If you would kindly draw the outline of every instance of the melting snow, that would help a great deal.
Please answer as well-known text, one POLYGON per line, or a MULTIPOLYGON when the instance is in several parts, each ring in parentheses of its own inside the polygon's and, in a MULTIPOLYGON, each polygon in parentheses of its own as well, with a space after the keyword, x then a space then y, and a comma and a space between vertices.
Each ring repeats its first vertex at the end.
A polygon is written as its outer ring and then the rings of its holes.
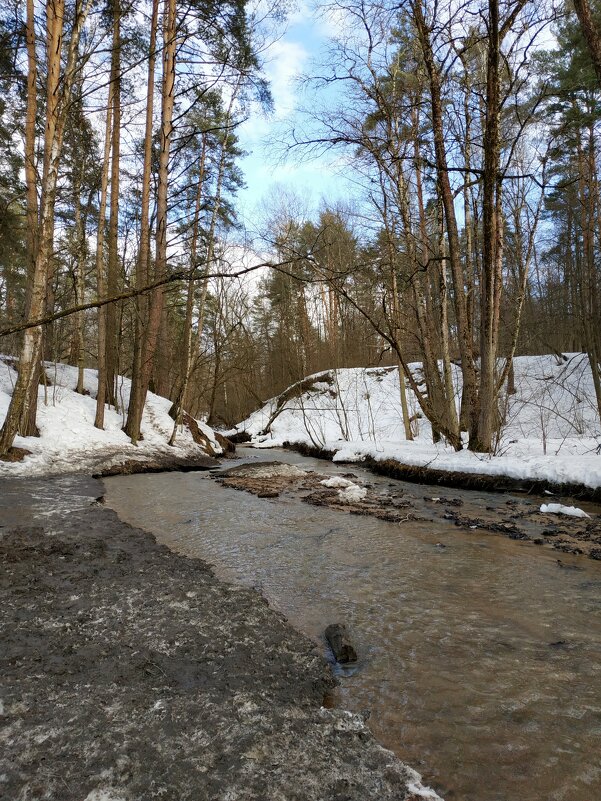
MULTIPOLYGON (((351 368, 331 371, 331 385, 321 381, 298 397, 289 399, 266 435, 262 433, 277 406, 277 398, 272 399, 236 428, 250 433, 256 447, 275 447, 287 442, 303 443, 335 452, 334 461, 345 462, 360 461, 368 457, 378 460, 395 459, 407 465, 427 466, 441 470, 509 476, 518 480, 542 480, 554 483, 580 483, 590 487, 601 487, 601 426, 595 402, 595 395, 587 356, 575 352, 560 362, 552 355, 517 357, 514 361, 516 394, 501 398, 507 409, 507 417, 493 456, 472 453, 467 450, 456 452, 444 443, 432 444, 430 425, 421 415, 415 396, 407 389, 410 416, 415 416, 415 440, 405 441, 399 395, 398 369, 394 368, 351 368)), ((458 394, 461 381, 460 370, 454 368, 453 380, 458 394)))
MULTIPOLYGON (((0 463, 0 476, 55 474, 83 471, 96 471, 127 459, 151 459, 160 455, 191 457, 206 452, 193 439, 187 427, 177 431, 175 447, 168 446, 174 423, 168 413, 172 404, 170 400, 149 392, 142 422, 143 440, 135 447, 123 430, 131 383, 128 378, 118 377, 119 411, 106 407, 104 431, 94 427, 97 385, 97 371, 89 369, 84 370, 84 395, 74 392, 77 382, 77 368, 61 364, 46 363, 45 369, 50 385, 46 388, 40 386, 38 396, 38 425, 40 437, 17 437, 14 444, 31 452, 21 463, 0 463)), ((17 376, 10 362, 0 355, 0 425, 5 417, 17 376)), ((210 443, 215 453, 222 452, 212 429, 199 421, 199 427, 210 443)))
POLYGON ((352 503, 361 501, 367 496, 367 489, 360 487, 357 485, 353 485, 338 491, 339 497, 346 502, 352 503))
POLYGON ((589 515, 578 507, 570 506, 569 507, 558 503, 552 503, 550 504, 542 504, 540 508, 540 512, 550 514, 559 514, 581 518, 589 518, 589 515))
POLYGON ((353 486, 353 482, 340 476, 335 476, 321 481, 320 483, 325 486, 331 488, 344 488, 348 487, 353 486))

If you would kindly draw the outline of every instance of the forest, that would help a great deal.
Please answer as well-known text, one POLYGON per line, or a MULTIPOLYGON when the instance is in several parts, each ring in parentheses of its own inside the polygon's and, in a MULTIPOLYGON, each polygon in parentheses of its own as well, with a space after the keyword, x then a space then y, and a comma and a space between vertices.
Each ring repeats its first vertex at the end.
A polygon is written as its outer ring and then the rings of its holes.
POLYGON ((398 365, 405 437, 414 437, 406 393, 412 391, 436 441, 482 453, 491 452, 502 420, 502 398, 512 392, 514 356, 585 352, 591 372, 597 412, 601 415, 601 215, 599 133, 601 113, 601 33, 598 8, 584 0, 534 3, 528 0, 469 0, 461 4, 424 0, 396 3, 336 0, 320 10, 338 22, 323 66, 304 79, 307 109, 300 123, 274 134, 273 151, 302 163, 324 153, 334 154, 358 190, 347 202, 322 200, 319 210, 308 210, 299 198, 276 192, 252 237, 236 217, 236 193, 244 184, 238 128, 254 114, 270 114, 271 96, 263 65, 290 9, 284 2, 169 0, 135 3, 124 0, 9 0, 0 12, 0 353, 19 372, 0 437, 0 454, 8 455, 17 435, 34 435, 43 361, 78 367, 77 391, 84 393, 84 367, 98 369, 95 427, 103 428, 105 408, 120 408, 119 376, 132 379, 123 430, 137 443, 148 390, 168 398, 176 424, 186 411, 214 426, 230 427, 291 384, 316 371, 341 367, 398 365))

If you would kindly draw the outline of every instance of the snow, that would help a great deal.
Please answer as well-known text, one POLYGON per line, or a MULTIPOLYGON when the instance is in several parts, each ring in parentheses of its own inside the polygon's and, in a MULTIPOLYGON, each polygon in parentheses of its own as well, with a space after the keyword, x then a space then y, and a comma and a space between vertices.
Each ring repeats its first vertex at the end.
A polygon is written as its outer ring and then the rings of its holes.
POLYGON ((322 480, 320 483, 325 486, 331 488, 346 488, 352 486, 353 482, 340 476, 334 476, 327 479, 322 480))
POLYGON ((407 767, 407 771, 409 775, 409 780, 407 788, 412 797, 418 797, 424 799, 427 801, 442 801, 441 797, 433 790, 430 788, 423 785, 421 775, 411 768, 407 767))
POLYGON ((338 488, 338 496, 344 501, 349 503, 358 502, 365 498, 367 494, 367 489, 356 484, 351 481, 340 476, 334 476, 319 482, 323 485, 329 488, 338 488))
POLYGON ((572 506, 567 506, 557 503, 550 504, 542 504, 540 508, 540 513, 553 514, 559 514, 573 517, 584 518, 590 518, 590 516, 580 508, 572 506))
MULTIPOLYGON (((91 471, 98 472, 126 459, 150 460, 162 456, 189 458, 207 453, 203 447, 195 443, 187 427, 178 430, 174 447, 167 445, 173 429, 173 421, 168 413, 172 402, 149 391, 142 423, 143 440, 136 446, 132 445, 128 436, 122 431, 130 392, 130 380, 123 377, 118 378, 119 412, 106 406, 104 431, 94 427, 97 385, 97 371, 87 368, 84 373, 84 391, 89 394, 80 395, 74 391, 77 383, 77 368, 62 364, 46 363, 45 368, 50 386, 39 388, 37 425, 40 433, 39 437, 16 437, 14 445, 32 452, 21 462, 10 463, 0 462, 0 476, 29 476, 91 471)), ((0 356, 0 425, 6 414, 17 375, 8 358, 0 356)), ((199 421, 199 428, 206 437, 215 453, 223 452, 212 429, 199 421)))
MULTIPOLYGON (((572 353, 563 360, 551 355, 517 357, 514 361, 516 393, 501 399, 507 417, 492 455, 472 453, 466 449, 456 452, 444 442, 432 444, 430 426, 422 415, 415 422, 415 441, 404 440, 397 368, 350 368, 331 371, 329 383, 320 372, 312 388, 288 400, 267 433, 262 433, 277 406, 277 398, 271 399, 235 429, 248 432, 255 447, 276 447, 286 443, 302 443, 334 452, 334 462, 359 462, 368 457, 378 460, 393 459, 407 465, 429 467, 440 470, 506 476, 519 480, 542 480, 553 484, 576 483, 593 488, 601 486, 601 430, 588 360, 585 354, 572 353)), ((409 415, 421 414, 416 399, 408 388, 409 415)), ((460 372, 454 367, 454 382, 459 393, 460 372)), ((420 365, 412 364, 412 370, 419 370, 420 365)))
POLYGON ((92 790, 83 801, 125 801, 125 799, 122 795, 118 795, 113 789, 101 788, 92 790))
POLYGON ((367 489, 357 485, 353 485, 338 491, 339 497, 344 501, 349 503, 358 502, 364 499, 367 494, 367 489))

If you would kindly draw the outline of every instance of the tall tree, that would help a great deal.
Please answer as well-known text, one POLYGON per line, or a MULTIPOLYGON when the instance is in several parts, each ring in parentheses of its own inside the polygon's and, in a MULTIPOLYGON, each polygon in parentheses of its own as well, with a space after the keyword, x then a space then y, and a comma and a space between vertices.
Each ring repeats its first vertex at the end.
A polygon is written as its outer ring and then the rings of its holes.
MULTIPOLYGON (((41 187, 41 194, 33 270, 29 282, 31 287, 28 314, 29 319, 40 319, 44 316, 47 286, 53 249, 55 205, 65 122, 78 69, 79 42, 82 29, 91 6, 91 0, 76 0, 70 30, 65 26, 66 12, 63 0, 49 0, 46 4, 46 101, 43 149, 44 154, 41 187), (66 52, 64 67, 62 63, 63 48, 66 52)), ((0 455, 6 454, 12 446, 16 432, 31 433, 28 425, 30 411, 37 398, 37 368, 41 354, 43 328, 39 325, 25 330, 20 355, 18 376, 9 407, 0 435, 0 455)), ((28 3, 28 28, 35 26, 33 3, 28 3)), ((34 68, 34 63, 29 63, 29 72, 34 68)), ((34 86, 28 75, 28 86, 34 86)))

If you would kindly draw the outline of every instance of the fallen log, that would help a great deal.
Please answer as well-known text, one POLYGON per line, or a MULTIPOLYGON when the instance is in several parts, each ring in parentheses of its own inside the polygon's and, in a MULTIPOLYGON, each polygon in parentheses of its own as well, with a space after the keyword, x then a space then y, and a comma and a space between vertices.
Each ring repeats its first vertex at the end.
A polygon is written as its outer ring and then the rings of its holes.
POLYGON ((347 630, 345 624, 330 624, 325 630, 325 637, 337 662, 344 664, 357 661, 357 654, 352 644, 347 630))

